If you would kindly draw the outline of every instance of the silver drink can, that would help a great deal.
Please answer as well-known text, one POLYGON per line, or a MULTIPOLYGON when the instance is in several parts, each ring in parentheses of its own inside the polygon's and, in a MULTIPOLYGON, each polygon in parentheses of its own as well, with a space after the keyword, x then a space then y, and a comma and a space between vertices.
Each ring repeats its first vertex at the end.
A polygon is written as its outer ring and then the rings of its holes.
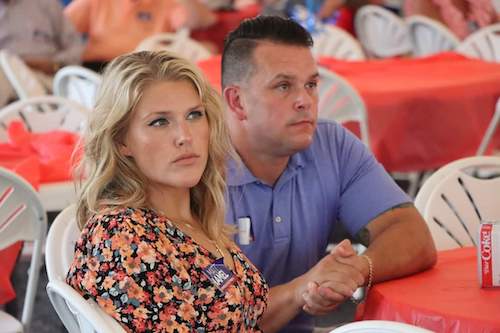
POLYGON ((500 287, 500 222, 483 221, 479 227, 479 231, 477 249, 478 268, 480 288, 500 287))

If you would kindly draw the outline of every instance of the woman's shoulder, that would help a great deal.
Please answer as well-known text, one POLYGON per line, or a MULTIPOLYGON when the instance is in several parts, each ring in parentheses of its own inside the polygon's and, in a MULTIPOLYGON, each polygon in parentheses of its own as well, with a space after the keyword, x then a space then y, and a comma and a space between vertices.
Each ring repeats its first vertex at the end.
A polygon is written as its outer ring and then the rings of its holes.
POLYGON ((120 207, 111 206, 100 207, 95 214, 91 216, 83 231, 83 233, 95 234, 96 232, 103 233, 133 232, 137 232, 138 230, 149 229, 153 223, 157 220, 158 216, 154 211, 146 208, 120 207))

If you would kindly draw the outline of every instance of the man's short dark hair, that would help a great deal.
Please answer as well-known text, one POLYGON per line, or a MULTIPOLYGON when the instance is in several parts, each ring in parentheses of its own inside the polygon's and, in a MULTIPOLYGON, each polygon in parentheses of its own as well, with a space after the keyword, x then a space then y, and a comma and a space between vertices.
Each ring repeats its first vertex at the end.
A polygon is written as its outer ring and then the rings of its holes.
POLYGON ((225 40, 222 58, 222 88, 226 86, 244 79, 250 74, 252 67, 252 58, 254 50, 257 46, 259 41, 268 41, 286 45, 308 47, 312 47, 313 43, 311 35, 299 24, 293 20, 277 16, 259 16, 254 18, 245 20, 233 31, 229 33, 225 40))

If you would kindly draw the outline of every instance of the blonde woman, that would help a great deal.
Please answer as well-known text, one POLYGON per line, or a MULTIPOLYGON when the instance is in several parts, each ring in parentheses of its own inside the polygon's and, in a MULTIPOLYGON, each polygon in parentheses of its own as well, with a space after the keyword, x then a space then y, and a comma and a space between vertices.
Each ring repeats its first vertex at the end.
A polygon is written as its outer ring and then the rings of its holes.
POLYGON ((154 331, 177 332, 208 331, 260 332, 258 322, 266 306, 268 288, 262 276, 230 239, 230 231, 224 225, 225 157, 231 149, 220 103, 216 94, 193 65, 186 61, 164 52, 142 52, 121 56, 112 61, 106 69, 95 110, 91 115, 84 138, 84 156, 82 162, 86 175, 78 202, 77 219, 83 230, 76 247, 75 257, 66 281, 85 297, 93 299, 128 331, 135 332, 154 331))

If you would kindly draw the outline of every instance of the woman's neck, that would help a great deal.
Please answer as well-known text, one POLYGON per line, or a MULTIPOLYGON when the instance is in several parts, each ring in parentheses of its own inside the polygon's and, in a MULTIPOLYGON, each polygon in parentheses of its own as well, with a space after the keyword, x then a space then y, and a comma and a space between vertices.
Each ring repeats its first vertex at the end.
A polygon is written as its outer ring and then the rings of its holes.
POLYGON ((161 190, 153 187, 148 190, 148 201, 152 208, 172 220, 178 220, 190 222, 194 219, 193 218, 191 210, 190 193, 189 189, 175 189, 161 190))

